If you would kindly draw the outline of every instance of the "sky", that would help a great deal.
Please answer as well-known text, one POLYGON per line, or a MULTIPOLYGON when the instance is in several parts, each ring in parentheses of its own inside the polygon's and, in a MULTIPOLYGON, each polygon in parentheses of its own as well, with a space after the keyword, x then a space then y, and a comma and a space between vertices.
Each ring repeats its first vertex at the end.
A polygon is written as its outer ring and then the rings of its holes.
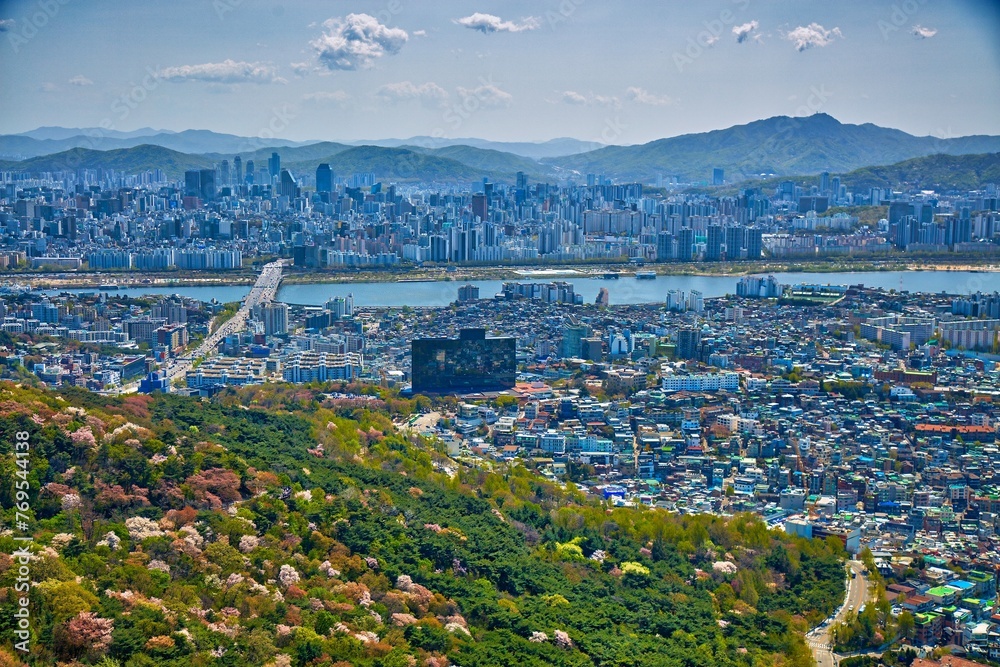
POLYGON ((827 113, 846 123, 873 123, 919 135, 946 137, 1000 133, 1000 2, 966 0, 629 0, 510 0, 503 2, 436 0, 323 1, 315 0, 0 0, 0 133, 17 133, 48 125, 128 131, 144 127, 169 130, 202 129, 267 139, 350 141, 418 136, 471 137, 502 141, 539 141, 559 137, 631 145, 659 138, 723 128, 773 116, 827 113))

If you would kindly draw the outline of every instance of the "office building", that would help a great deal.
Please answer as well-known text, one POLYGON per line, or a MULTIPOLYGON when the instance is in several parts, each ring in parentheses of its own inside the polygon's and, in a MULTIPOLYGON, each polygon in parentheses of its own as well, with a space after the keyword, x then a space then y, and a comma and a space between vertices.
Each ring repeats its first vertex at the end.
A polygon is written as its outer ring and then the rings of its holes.
POLYGON ((516 339, 511 337, 486 337, 484 329, 462 329, 458 339, 431 338, 427 339, 414 339, 411 344, 412 384, 413 392, 461 393, 510 389, 514 386, 516 377, 516 339))
POLYGON ((333 172, 329 164, 323 163, 317 167, 316 174, 316 191, 320 193, 324 192, 328 193, 333 191, 333 172))
POLYGON ((271 156, 268 160, 268 173, 273 183, 279 176, 281 169, 281 162, 280 157, 277 152, 272 152, 271 156))

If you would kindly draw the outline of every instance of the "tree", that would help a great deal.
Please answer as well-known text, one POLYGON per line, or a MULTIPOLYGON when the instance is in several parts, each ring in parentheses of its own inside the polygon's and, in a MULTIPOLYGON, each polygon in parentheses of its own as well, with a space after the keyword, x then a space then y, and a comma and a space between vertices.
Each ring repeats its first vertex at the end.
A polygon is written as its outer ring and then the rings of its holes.
POLYGON ((71 620, 56 629, 54 638, 56 645, 56 650, 67 657, 81 656, 96 657, 101 655, 110 647, 114 625, 112 620, 99 617, 94 613, 81 611, 71 620))
POLYGON ((907 638, 912 635, 915 625, 915 619, 912 613, 909 611, 904 610, 898 617, 897 621, 898 633, 900 637, 907 638))

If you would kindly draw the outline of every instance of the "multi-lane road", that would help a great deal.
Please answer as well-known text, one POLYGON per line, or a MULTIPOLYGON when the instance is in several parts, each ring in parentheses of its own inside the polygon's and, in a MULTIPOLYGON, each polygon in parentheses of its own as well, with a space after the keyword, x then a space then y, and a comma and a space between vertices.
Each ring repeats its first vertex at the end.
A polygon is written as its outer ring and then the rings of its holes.
MULTIPOLYGON (((167 360, 159 369, 165 372, 170 382, 179 377, 184 377, 188 371, 192 370, 195 361, 214 354, 219 344, 225 337, 244 329, 254 307, 267 304, 274 300, 282 279, 283 259, 264 265, 260 275, 241 305, 240 309, 228 320, 207 336, 195 350, 176 359, 167 360)), ((138 381, 122 387, 121 393, 131 393, 138 390, 138 381)))
POLYGON ((838 660, 832 649, 830 633, 834 625, 843 620, 849 612, 860 610, 867 600, 869 584, 863 564, 859 561, 852 560, 847 563, 853 575, 848 581, 848 587, 844 603, 835 613, 822 624, 807 634, 807 639, 818 667, 836 667, 838 660))

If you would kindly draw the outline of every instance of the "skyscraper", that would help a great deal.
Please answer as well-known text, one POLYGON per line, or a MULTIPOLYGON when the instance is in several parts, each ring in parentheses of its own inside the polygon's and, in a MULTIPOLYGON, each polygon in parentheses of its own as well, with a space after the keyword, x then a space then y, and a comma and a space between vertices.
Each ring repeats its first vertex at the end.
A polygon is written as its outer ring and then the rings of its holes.
POLYGON ((487 219, 488 211, 488 199, 486 194, 473 194, 471 207, 473 216, 477 217, 484 222, 487 219))
POLYGON ((222 160, 219 170, 219 186, 226 186, 230 185, 230 165, 228 160, 222 160))
POLYGON ((725 235, 726 239, 726 249, 725 253, 726 259, 730 261, 735 260, 739 260, 744 246, 745 230, 743 227, 731 226, 726 229, 725 235))
POLYGON ((760 259, 762 252, 762 230, 752 228, 746 230, 746 239, 747 259, 760 259))
POLYGON ((582 341, 591 335, 591 328, 584 324, 566 326, 563 330, 563 334, 561 346, 561 356, 564 358, 579 358, 582 354, 582 341))
POLYGON ((280 174, 280 179, 278 193, 281 196, 285 196, 291 198, 298 196, 298 189, 296 181, 294 177, 288 169, 281 169, 280 174))
POLYGON ((328 193, 333 191, 333 173, 330 165, 326 163, 322 163, 317 167, 316 174, 316 191, 321 193, 326 192, 328 193))
POLYGON ((483 329, 462 329, 458 340, 437 338, 423 339, 414 339, 411 344, 412 386, 414 392, 464 392, 508 389, 514 386, 516 378, 516 339, 511 337, 487 338, 483 329))
POLYGON ((248 160, 246 165, 245 184, 250 185, 254 184, 255 164, 253 160, 248 160))
POLYGON ((677 259, 681 261, 691 261, 693 257, 694 235, 694 229, 687 227, 679 229, 678 234, 677 259))
POLYGON ((707 233, 706 252, 705 257, 706 261, 720 261, 722 258, 722 248, 724 236, 722 225, 709 225, 707 229, 707 233))
POLYGON ((276 178, 277 179, 281 171, 281 162, 280 157, 277 152, 272 152, 272 154, 268 161, 268 171, 273 183, 276 178))
POLYGON ((657 239, 657 250, 656 257, 657 261, 668 261, 674 258, 674 248, 673 250, 674 239, 673 235, 665 231, 658 234, 657 239))
POLYGON ((678 330, 676 353, 679 358, 684 359, 695 359, 699 356, 701 343, 701 330, 692 328, 678 330))
POLYGON ((238 187, 244 184, 244 176, 242 158, 238 155, 233 158, 233 172, 231 184, 238 187))
POLYGON ((288 328, 288 305, 284 303, 273 302, 263 306, 260 313, 260 317, 264 324, 265 334, 269 336, 283 334, 287 332, 288 328))
POLYGON ((720 168, 713 168, 713 185, 717 186, 719 185, 723 185, 725 181, 724 176, 724 169, 720 168))
POLYGON ((185 184, 184 195, 187 197, 198 197, 204 201, 210 201, 215 199, 216 192, 215 181, 215 169, 203 169, 201 170, 187 170, 185 173, 185 184))

